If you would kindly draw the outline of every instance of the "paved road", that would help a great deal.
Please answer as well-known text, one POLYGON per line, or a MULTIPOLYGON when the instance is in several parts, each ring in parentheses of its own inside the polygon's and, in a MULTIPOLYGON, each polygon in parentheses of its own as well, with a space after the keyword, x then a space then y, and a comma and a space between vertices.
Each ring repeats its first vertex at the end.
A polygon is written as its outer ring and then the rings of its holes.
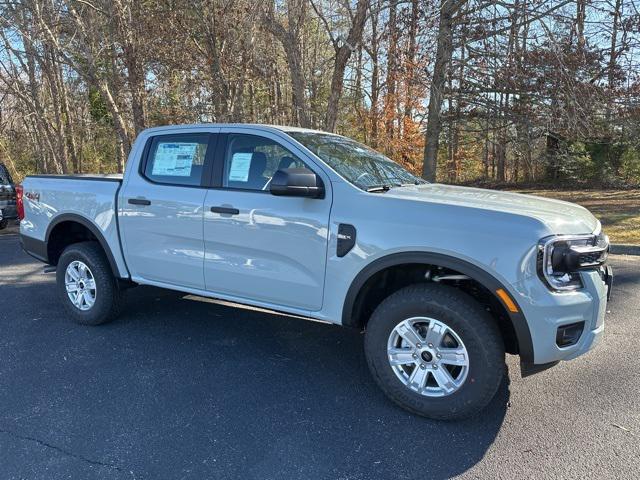
POLYGON ((52 275, 41 275, 42 266, 20 251, 15 230, 0 232, 0 479, 233 479, 342 479, 537 478, 636 478, 640 469, 640 259, 620 256, 611 259, 618 276, 603 345, 588 355, 527 379, 521 379, 515 358, 509 357, 510 384, 505 383, 498 397, 479 418, 457 423, 434 422, 411 416, 388 402, 369 377, 362 351, 362 336, 356 332, 312 322, 225 307, 203 300, 157 289, 141 288, 130 291, 126 312, 117 322, 99 327, 82 327, 69 322, 55 297, 52 275))

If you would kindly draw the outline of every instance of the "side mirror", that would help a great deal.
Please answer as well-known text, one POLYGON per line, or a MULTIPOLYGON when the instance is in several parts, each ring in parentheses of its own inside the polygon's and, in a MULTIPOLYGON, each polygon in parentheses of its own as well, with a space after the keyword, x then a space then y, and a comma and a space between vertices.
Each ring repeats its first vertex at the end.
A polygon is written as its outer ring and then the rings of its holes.
POLYGON ((289 168, 276 171, 273 176, 270 183, 270 193, 277 196, 289 196, 313 198, 324 198, 325 191, 323 182, 320 177, 313 172, 305 168, 289 168))

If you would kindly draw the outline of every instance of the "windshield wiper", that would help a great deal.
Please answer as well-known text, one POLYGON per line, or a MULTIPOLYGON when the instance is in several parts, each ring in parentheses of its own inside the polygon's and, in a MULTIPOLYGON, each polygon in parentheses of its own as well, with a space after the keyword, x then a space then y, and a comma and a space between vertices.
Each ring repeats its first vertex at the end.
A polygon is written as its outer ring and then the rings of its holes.
POLYGON ((368 192, 386 192, 390 190, 391 186, 384 184, 382 185, 376 185, 367 187, 365 191, 368 192))

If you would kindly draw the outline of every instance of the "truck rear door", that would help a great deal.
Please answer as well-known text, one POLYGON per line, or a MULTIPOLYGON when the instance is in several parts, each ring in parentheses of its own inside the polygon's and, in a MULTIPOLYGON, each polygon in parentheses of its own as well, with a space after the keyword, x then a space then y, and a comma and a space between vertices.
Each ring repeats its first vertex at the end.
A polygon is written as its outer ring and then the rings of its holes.
POLYGON ((119 225, 128 266, 133 280, 201 289, 205 288, 203 270, 204 254, 203 231, 203 206, 209 181, 218 129, 210 129, 206 131, 160 133, 149 138, 145 145, 138 171, 130 173, 119 197, 119 225))

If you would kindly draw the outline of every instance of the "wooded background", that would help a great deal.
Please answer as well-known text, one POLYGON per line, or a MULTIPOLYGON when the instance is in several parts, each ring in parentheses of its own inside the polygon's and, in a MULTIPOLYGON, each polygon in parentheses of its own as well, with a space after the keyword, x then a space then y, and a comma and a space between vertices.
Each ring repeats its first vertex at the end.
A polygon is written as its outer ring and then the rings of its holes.
POLYGON ((28 173, 121 172, 136 133, 155 125, 210 122, 247 122, 296 125, 343 133, 374 147, 423 177, 452 183, 478 181, 622 186, 640 183, 640 7, 637 0, 507 0, 503 1, 405 0, 168 0, 28 0, 0 2, 0 159, 18 179, 28 173))

